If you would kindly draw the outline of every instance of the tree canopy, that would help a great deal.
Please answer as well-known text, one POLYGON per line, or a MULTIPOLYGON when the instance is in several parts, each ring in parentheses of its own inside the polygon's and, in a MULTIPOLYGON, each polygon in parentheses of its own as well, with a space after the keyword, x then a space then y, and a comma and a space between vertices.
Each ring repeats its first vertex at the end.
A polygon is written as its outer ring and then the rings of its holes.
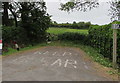
POLYGON ((14 40, 20 40, 20 39, 24 41, 26 41, 21 38, 20 34, 22 34, 26 35, 26 38, 23 39, 26 39, 31 42, 31 43, 35 41, 35 42, 39 42, 45 40, 46 40, 46 31, 49 27, 50 23, 50 16, 47 12, 47 10, 46 5, 44 1, 40 1, 42 2, 6 2, 2 3, 3 5, 4 10, 3 15, 3 32, 4 36, 3 37, 3 41, 5 40, 6 42, 10 40, 7 39, 14 40), (10 14, 8 12, 9 9, 12 15, 12 18, 10 18, 10 14), (6 32, 11 34, 6 34, 5 35, 6 32), (11 29, 11 33, 10 31, 11 29), (23 31, 24 29, 24 33, 23 31))
MULTIPOLYGON (((100 7, 99 6, 99 4, 98 0, 70 0, 69 2, 65 3, 66 4, 61 3, 61 7, 60 10, 69 12, 71 11, 78 10, 76 11, 81 11, 85 12, 94 8, 100 7)), ((118 17, 120 21, 120 1, 118 0, 114 0, 112 1, 106 2, 110 4, 110 8, 111 9, 107 10, 111 12, 109 14, 111 15, 111 19, 115 20, 116 18, 118 21, 118 17)))
POLYGON ((75 10, 79 11, 83 11, 84 12, 88 10, 90 10, 99 6, 98 0, 70 0, 69 2, 65 3, 66 4, 61 3, 61 7, 60 10, 67 11, 67 12, 75 10))

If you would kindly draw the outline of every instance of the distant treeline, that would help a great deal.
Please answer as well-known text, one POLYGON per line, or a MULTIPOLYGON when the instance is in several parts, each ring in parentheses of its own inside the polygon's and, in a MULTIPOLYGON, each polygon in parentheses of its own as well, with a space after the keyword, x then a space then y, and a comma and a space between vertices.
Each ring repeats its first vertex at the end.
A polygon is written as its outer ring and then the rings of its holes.
POLYGON ((54 22, 51 22, 51 27, 55 27, 64 28, 62 27, 66 28, 79 29, 90 29, 88 28, 92 25, 91 24, 90 22, 78 22, 78 23, 74 21, 73 23, 57 23, 56 21, 52 21, 54 22))

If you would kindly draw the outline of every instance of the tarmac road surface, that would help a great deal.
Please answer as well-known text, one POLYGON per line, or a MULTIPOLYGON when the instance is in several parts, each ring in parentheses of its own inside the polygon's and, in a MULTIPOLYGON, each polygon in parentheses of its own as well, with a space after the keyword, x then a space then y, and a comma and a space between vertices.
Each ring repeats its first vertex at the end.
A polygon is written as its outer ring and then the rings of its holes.
POLYGON ((105 76, 103 72, 103 75, 102 72, 98 72, 99 69, 95 69, 93 63, 94 62, 90 60, 85 58, 86 55, 82 51, 77 48, 61 47, 47 46, 49 47, 44 47, 34 50, 17 54, 15 55, 11 55, 3 58, 2 65, 2 72, 3 72, 2 76, 2 80, 5 81, 110 81, 113 79, 109 79, 111 78, 105 76))

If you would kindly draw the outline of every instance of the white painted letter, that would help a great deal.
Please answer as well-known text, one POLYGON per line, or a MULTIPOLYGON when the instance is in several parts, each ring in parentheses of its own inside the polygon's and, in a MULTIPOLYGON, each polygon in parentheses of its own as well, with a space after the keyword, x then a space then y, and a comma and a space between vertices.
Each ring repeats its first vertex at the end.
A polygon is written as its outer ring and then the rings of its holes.
POLYGON ((75 66, 77 63, 77 61, 69 60, 67 59, 65 62, 64 68, 65 66, 66 68, 69 63, 71 65, 75 68, 77 68, 77 66, 75 66))
POLYGON ((61 61, 62 63, 61 59, 57 59, 53 64, 50 65, 56 65, 54 64, 58 63, 60 67, 62 65, 61 61))

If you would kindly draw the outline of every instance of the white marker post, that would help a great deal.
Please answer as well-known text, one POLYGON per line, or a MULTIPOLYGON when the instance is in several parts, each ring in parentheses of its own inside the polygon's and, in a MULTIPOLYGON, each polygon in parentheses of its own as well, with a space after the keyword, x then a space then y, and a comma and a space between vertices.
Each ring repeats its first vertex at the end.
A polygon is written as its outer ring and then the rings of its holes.
POLYGON ((116 68, 117 64, 116 65, 117 57, 117 29, 120 29, 120 24, 118 24, 114 23, 113 25, 112 23, 113 33, 113 68, 116 68))

